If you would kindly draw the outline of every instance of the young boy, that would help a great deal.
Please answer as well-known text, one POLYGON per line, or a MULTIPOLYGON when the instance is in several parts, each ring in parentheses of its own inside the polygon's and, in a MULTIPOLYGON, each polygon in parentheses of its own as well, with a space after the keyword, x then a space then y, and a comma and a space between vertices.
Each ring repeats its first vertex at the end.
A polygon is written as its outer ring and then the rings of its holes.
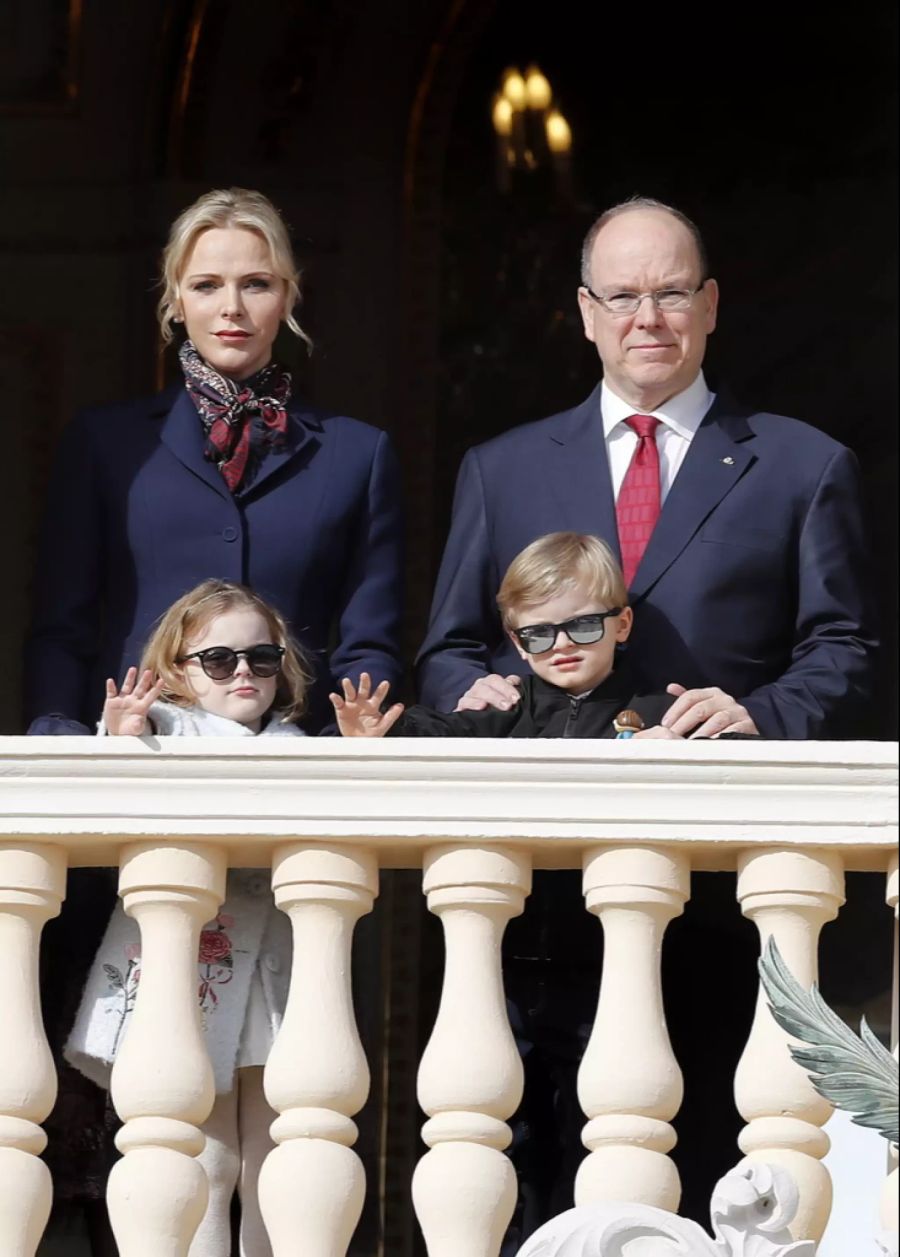
POLYGON ((658 723, 675 698, 669 694, 638 694, 625 657, 616 650, 629 636, 633 620, 622 573, 608 547, 597 537, 561 531, 540 538, 524 549, 510 564, 496 598, 505 629, 532 673, 522 680, 520 700, 508 711, 493 709, 444 713, 417 705, 405 710, 402 703, 380 712, 390 686, 384 681, 372 691, 369 676, 362 674, 357 692, 349 680, 342 681, 344 696, 330 695, 342 736, 471 737, 559 738, 677 737, 658 723))

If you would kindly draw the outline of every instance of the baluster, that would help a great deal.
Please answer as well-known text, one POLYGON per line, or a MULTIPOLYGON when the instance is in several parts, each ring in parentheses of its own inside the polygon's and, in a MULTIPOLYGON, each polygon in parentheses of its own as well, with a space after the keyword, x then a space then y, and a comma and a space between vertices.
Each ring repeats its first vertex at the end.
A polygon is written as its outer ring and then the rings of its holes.
MULTIPOLYGON (((900 898, 900 874, 898 870, 898 855, 896 851, 889 858, 886 893, 886 901, 893 911, 895 918, 891 1032, 892 1048, 896 1059, 898 1052, 898 965, 899 961, 897 939, 898 898, 900 898)), ((880 1225, 887 1232, 896 1233, 900 1227, 900 1177, 897 1164, 897 1151, 892 1147, 889 1154, 889 1171, 883 1187, 880 1204, 880 1225)))
POLYGON ((444 846, 426 853, 423 880, 429 909, 441 918, 445 942, 445 969, 440 1005, 433 1031, 421 1061, 418 1079, 419 1102, 429 1116, 421 1135, 430 1149, 418 1164, 413 1179, 413 1199, 430 1257, 495 1257, 516 1203, 517 1185, 512 1164, 502 1151, 511 1141, 511 1131, 505 1120, 514 1112, 522 1096, 523 1068, 506 1015, 500 948, 507 920, 521 912, 530 886, 531 863, 528 855, 504 849, 444 846))
POLYGON ((43 1027, 39 990, 39 942, 44 923, 58 914, 65 891, 67 853, 59 847, 40 844, 4 844, 0 846, 0 997, 3 1013, 3 1028, 0 1034, 0 1252, 6 1257, 33 1257, 49 1217, 52 1195, 51 1175, 39 1156, 48 1142, 41 1126, 55 1103, 56 1075, 43 1027))
MULTIPOLYGON (((777 1025, 760 988, 751 1033, 735 1074, 735 1097, 738 1110, 748 1123, 739 1136, 739 1147, 751 1160, 772 1162, 783 1166, 794 1177, 801 1199, 790 1229, 796 1239, 820 1239, 828 1221, 832 1198, 831 1176, 820 1161, 829 1148, 829 1138, 821 1128, 832 1112, 830 1104, 815 1091, 807 1075, 790 1057, 787 1034, 777 1025)), ((844 900, 842 859, 832 852, 766 848, 741 852, 738 863, 738 896, 744 914, 754 921, 759 931, 762 949, 773 936, 788 967, 806 989, 816 980, 818 939, 823 924, 835 917, 844 900)))
POLYGON ((365 1195, 365 1175, 353 1145, 359 1132, 352 1118, 367 1101, 370 1073, 356 1026, 351 988, 351 944, 356 921, 371 910, 378 887, 377 860, 370 852, 350 847, 303 844, 279 850, 272 867, 275 902, 292 918, 293 960, 290 990, 284 1020, 265 1069, 265 1089, 268 1102, 280 1114, 270 1129, 277 1146, 266 1157, 259 1179, 260 1205, 275 1257, 340 1257, 345 1253, 359 1219, 365 1195))
POLYGON ((121 859, 119 889, 126 912, 137 920, 141 935, 141 974, 134 1009, 112 1071, 111 1094, 117 1112, 124 1124, 115 1141, 123 1156, 112 1168, 107 1189, 109 1214, 121 1257, 184 1257, 207 1206, 207 1183, 204 1171, 194 1159, 205 1143, 200 1127, 209 1114, 214 1098, 214 1082, 201 1031, 197 960, 201 926, 214 917, 225 894, 226 857, 222 850, 200 844, 143 842, 126 846, 121 859))
POLYGON ((594 849, 585 855, 583 883, 587 908, 602 921, 604 944, 602 978, 597 1014, 578 1077, 578 1096, 588 1120, 581 1138, 590 1150, 576 1176, 575 1197, 577 1205, 604 1200, 639 1202, 677 1211, 681 1188, 677 1170, 668 1155, 677 1139, 670 1122, 680 1108, 683 1092, 682 1076, 669 1040, 662 1000, 660 964, 663 935, 670 920, 681 913, 691 890, 688 858, 676 850, 641 846, 594 849))

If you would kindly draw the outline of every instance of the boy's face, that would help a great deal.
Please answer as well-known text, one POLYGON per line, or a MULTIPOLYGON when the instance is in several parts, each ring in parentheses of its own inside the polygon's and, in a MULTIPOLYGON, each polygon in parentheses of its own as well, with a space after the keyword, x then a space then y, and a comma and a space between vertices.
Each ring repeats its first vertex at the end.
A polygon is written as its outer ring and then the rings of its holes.
MULTIPOLYGON (((616 645, 626 640, 631 630, 632 613, 630 608, 624 608, 619 615, 605 619, 603 637, 598 641, 584 645, 574 644, 563 630, 557 632, 552 646, 540 653, 532 654, 523 649, 514 633, 509 633, 520 656, 539 677, 573 694, 582 694, 592 689, 606 679, 612 671, 616 645)), ((600 613, 611 609, 602 603, 586 584, 580 583, 544 603, 514 610, 512 617, 514 627, 562 623, 579 616, 600 613)))

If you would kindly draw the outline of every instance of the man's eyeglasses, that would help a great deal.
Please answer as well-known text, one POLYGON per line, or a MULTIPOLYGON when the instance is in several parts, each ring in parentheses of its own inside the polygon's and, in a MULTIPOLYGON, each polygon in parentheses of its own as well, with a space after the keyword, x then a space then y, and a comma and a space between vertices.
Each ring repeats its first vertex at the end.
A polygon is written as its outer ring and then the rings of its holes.
POLYGON ((640 293, 629 291, 616 291, 603 295, 595 293, 589 286, 583 286, 588 295, 608 312, 615 316, 635 315, 646 296, 650 298, 659 310, 666 312, 673 312, 688 309, 694 296, 704 287, 707 281, 703 280, 698 287, 691 289, 668 288, 640 293))
POLYGON ((577 645, 594 644, 603 638, 605 630, 605 620, 622 614, 622 608, 618 607, 603 612, 581 615, 556 624, 548 623, 524 626, 511 630, 524 651, 530 654, 544 653, 553 646, 559 633, 563 632, 571 642, 577 645))
POLYGON ((274 676, 280 671, 285 650, 283 646, 272 644, 260 644, 244 650, 236 651, 230 648, 217 646, 203 649, 184 656, 176 662, 184 663, 194 659, 198 660, 203 671, 212 680, 223 680, 231 678, 235 673, 239 659, 243 657, 253 675, 259 678, 269 678, 274 676))

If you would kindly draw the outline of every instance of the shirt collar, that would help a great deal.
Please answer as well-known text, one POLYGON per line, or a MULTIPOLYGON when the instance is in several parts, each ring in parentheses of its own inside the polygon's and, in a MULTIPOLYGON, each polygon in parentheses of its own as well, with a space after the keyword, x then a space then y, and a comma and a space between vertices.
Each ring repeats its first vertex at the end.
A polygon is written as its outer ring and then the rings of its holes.
MULTIPOLYGON (((689 387, 666 401, 660 408, 646 413, 655 416, 679 435, 689 441, 693 438, 716 396, 708 389, 702 370, 689 387)), ((637 412, 633 407, 613 392, 604 379, 601 386, 601 408, 604 436, 608 438, 615 427, 637 412)))

